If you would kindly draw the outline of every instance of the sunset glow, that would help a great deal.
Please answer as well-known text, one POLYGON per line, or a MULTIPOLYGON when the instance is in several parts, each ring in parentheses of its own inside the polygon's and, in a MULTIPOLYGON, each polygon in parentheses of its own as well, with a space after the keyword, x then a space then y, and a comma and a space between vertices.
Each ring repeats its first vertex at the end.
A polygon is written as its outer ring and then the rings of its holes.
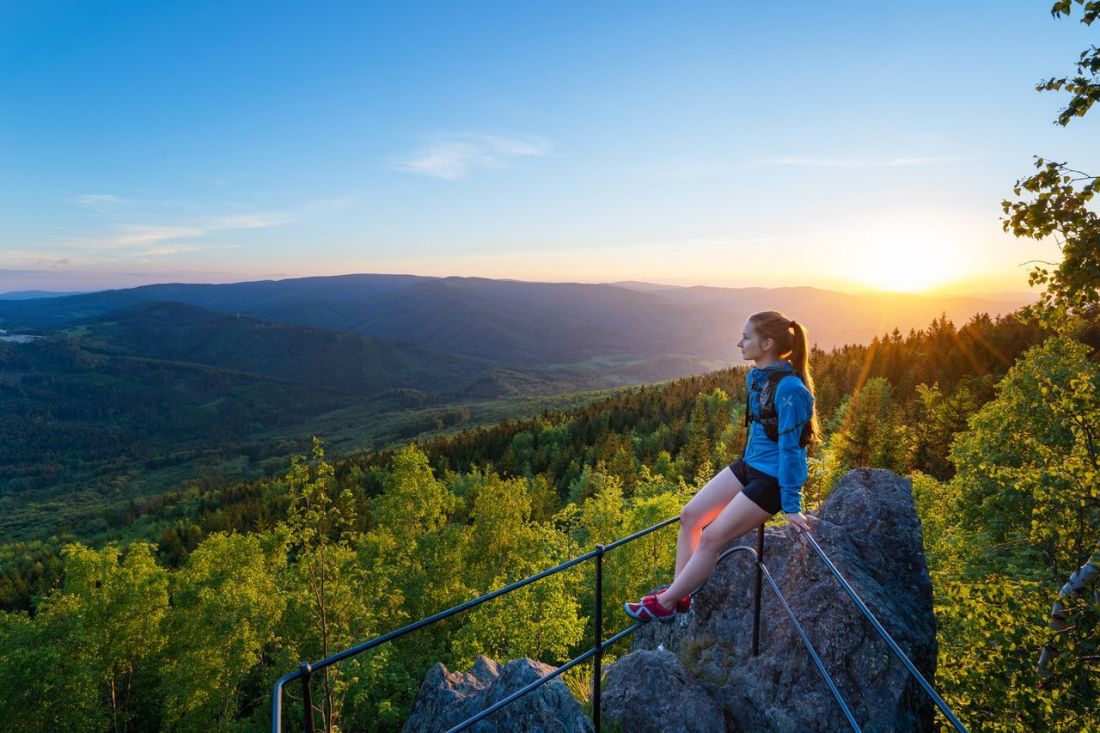
POLYGON ((841 19, 830 4, 777 7, 722 3, 703 9, 639 6, 628 15, 598 4, 568 4, 551 12, 522 4, 435 7, 432 11, 338 2, 322 13, 305 6, 230 5, 212 25, 201 3, 82 11, 79 19, 52 3, 19 3, 3 23, 9 52, 0 62, 0 94, 9 104, 0 214, 0 290, 84 290, 162 282, 222 282, 364 272, 595 282, 628 280, 735 287, 809 286, 829 289, 919 291, 967 281, 989 291, 1025 291, 1028 273, 1017 264, 1043 255, 1035 242, 1018 244, 999 227, 1000 201, 1037 151, 1052 149, 1069 159, 1094 146, 1095 132, 1082 124, 1054 131, 1047 102, 1033 91, 1035 68, 1052 68, 1079 46, 1041 7, 1022 2, 998 7, 999 31, 990 34, 987 8, 896 4, 841 19), (1029 47, 1026 68, 967 62, 966 58, 1013 59, 1029 47), (791 98, 810 65, 814 70, 813 92, 791 98), (411 27, 420 35, 415 46, 402 43, 411 27), (948 12, 957 32, 940 33, 948 12))
POLYGON ((916 293, 942 288, 947 284, 973 277, 982 271, 985 247, 981 246, 981 231, 973 229, 965 220, 938 215, 933 210, 906 212, 886 212, 838 222, 834 230, 823 235, 828 249, 833 255, 825 271, 852 283, 853 287, 865 290, 916 293))
POLYGON ((937 263, 924 259, 918 251, 904 251, 894 250, 868 256, 863 262, 863 269, 853 272, 853 278, 864 283, 872 289, 897 292, 920 292, 942 284, 946 278, 943 268, 937 263))

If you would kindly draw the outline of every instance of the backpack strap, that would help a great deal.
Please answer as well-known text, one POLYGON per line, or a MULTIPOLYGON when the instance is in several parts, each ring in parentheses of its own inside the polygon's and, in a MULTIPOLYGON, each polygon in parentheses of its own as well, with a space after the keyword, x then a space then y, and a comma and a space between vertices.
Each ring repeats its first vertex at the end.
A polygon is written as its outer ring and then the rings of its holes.
MULTIPOLYGON (((775 396, 780 382, 787 377, 798 376, 795 371, 777 371, 768 375, 764 385, 759 392, 750 392, 748 400, 750 404, 753 394, 758 395, 758 415, 752 415, 751 404, 746 405, 745 420, 746 427, 751 427, 751 422, 760 422, 764 427, 766 437, 774 442, 778 440, 778 414, 775 408, 775 396)), ((800 446, 805 447, 808 442, 805 426, 800 437, 800 446)))

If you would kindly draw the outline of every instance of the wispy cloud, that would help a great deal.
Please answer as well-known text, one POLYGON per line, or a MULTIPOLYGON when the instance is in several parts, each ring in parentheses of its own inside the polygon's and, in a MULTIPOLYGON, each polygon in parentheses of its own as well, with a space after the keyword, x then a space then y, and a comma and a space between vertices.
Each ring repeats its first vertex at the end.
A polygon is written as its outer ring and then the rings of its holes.
POLYGON ((177 244, 153 247, 134 254, 136 256, 165 256, 207 250, 212 248, 206 245, 186 244, 177 244))
POLYGON ((170 240, 203 235, 206 230, 196 227, 132 225, 125 228, 124 232, 103 242, 99 246, 105 248, 140 246, 170 240))
POLYGON ((396 170, 420 174, 445 180, 459 180, 465 178, 475 169, 506 169, 514 158, 549 156, 552 146, 549 140, 534 136, 511 136, 463 133, 443 135, 432 141, 418 152, 394 162, 391 167, 396 170))
POLYGON ((278 226, 292 222, 296 218, 293 214, 285 212, 262 212, 213 217, 200 224, 205 231, 235 230, 248 229, 260 229, 278 226))
MULTIPOLYGON (((185 224, 173 225, 128 224, 118 227, 114 235, 92 241, 92 247, 100 249, 113 249, 145 246, 165 242, 202 237, 213 232, 262 229, 279 226, 295 220, 295 215, 285 212, 257 212, 216 216, 201 218, 185 224)), ((171 252, 159 252, 150 250, 141 254, 173 254, 177 251, 195 251, 193 250, 175 250, 171 252)))
POLYGON ((107 205, 118 205, 130 203, 130 200, 109 194, 81 194, 73 197, 73 199, 78 205, 95 207, 107 205))
POLYGON ((82 264, 83 260, 74 257, 63 251, 55 251, 39 249, 5 249, 0 251, 0 268, 56 268, 68 266, 74 264, 82 264))
POLYGON ((222 204, 215 211, 203 210, 204 205, 197 202, 129 199, 107 193, 87 193, 67 196, 64 200, 69 204, 90 212, 103 221, 96 233, 78 230, 70 234, 56 233, 39 238, 41 249, 19 250, 0 248, 0 265, 51 267, 64 260, 75 265, 146 261, 202 251, 240 248, 241 244, 221 241, 227 233, 268 229, 355 206, 362 199, 360 194, 353 192, 337 197, 307 201, 284 209, 260 209, 234 204, 222 204))

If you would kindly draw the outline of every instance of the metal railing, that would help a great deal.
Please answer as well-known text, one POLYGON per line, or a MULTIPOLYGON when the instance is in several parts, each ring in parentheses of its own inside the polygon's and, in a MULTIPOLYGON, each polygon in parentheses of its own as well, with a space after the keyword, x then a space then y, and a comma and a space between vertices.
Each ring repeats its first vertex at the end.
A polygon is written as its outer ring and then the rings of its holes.
POLYGON ((925 678, 881 624, 827 556, 809 532, 803 534, 811 547, 856 605, 861 612, 870 622, 875 630, 909 672, 917 681, 957 731, 966 733, 966 729, 946 703, 925 678))
MULTIPOLYGON (((599 544, 591 551, 546 570, 313 663, 303 661, 298 669, 279 679, 274 685, 272 732, 282 733, 282 707, 283 687, 296 680, 302 680, 303 728, 308 733, 314 732, 314 714, 310 681, 314 673, 349 658, 462 612, 544 578, 591 560, 595 561, 594 639, 592 647, 553 671, 449 729, 446 733, 458 733, 495 713, 512 702, 587 660, 593 659, 592 717, 596 733, 601 730, 601 693, 602 659, 604 650, 633 633, 647 622, 637 622, 608 638, 603 640, 603 557, 612 550, 680 520, 674 517, 606 545, 599 544)), ((796 616, 763 562, 764 524, 758 527, 756 549, 742 545, 730 548, 719 555, 718 562, 735 553, 749 553, 756 566, 754 589, 752 655, 759 656, 760 607, 762 584, 765 579, 782 606, 852 729, 858 733, 861 729, 796 616)), ((810 534, 803 532, 810 545, 894 653, 917 680, 956 729, 962 733, 968 732, 886 631, 843 577, 810 534)))

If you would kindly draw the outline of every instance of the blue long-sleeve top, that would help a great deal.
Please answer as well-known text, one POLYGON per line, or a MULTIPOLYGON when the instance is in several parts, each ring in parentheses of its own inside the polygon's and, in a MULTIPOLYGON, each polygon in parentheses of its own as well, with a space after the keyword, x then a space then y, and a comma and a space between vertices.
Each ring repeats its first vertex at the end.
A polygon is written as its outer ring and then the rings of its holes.
MULTIPOLYGON (((751 423, 744 455, 746 465, 777 478, 780 489, 780 501, 784 513, 801 512, 801 488, 808 475, 807 450, 799 446, 802 428, 812 417, 814 398, 799 377, 781 379, 777 387, 774 402, 778 420, 777 442, 769 440, 761 423, 755 421, 751 423)), ((768 375, 775 370, 794 372, 789 361, 780 360, 767 367, 751 369, 746 378, 746 385, 749 396, 748 408, 753 416, 759 417, 759 396, 765 385, 768 375)))

